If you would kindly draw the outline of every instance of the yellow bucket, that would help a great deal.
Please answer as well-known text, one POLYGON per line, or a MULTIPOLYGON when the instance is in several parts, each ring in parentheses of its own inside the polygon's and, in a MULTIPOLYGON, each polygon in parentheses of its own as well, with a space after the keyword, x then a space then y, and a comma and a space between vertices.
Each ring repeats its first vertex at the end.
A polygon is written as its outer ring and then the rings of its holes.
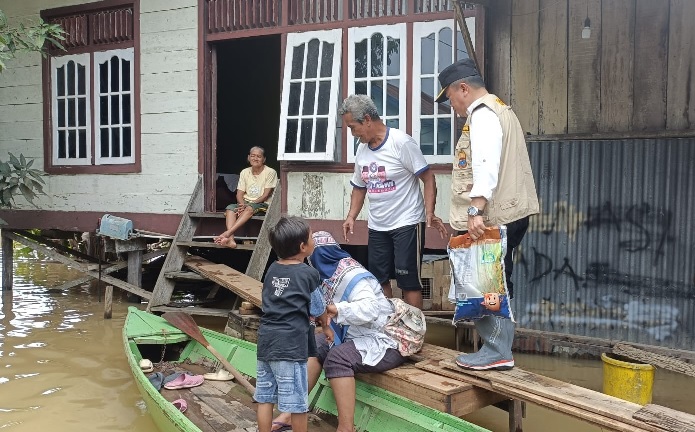
POLYGON ((655 369, 652 365, 648 364, 628 362, 618 359, 620 357, 610 353, 603 353, 601 357, 603 362, 603 393, 642 405, 651 404, 655 369))

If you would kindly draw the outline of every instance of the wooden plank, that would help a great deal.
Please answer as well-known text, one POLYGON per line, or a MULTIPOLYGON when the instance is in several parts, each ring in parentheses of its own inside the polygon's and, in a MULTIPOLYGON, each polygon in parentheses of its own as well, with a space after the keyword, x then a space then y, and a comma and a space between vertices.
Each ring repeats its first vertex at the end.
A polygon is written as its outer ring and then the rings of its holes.
POLYGON ((271 248, 268 236, 270 229, 276 225, 280 217, 281 197, 282 191, 280 182, 278 181, 271 200, 265 215, 265 218, 258 234, 258 239, 246 269, 245 274, 259 281, 262 279, 270 254, 271 248))
MULTIPOLYGON (((659 429, 632 418, 633 414, 640 409, 640 405, 564 382, 532 373, 516 367, 508 371, 477 371, 465 370, 459 367, 451 359, 440 362, 441 366, 464 375, 470 375, 490 381, 492 389, 512 397, 533 402, 537 397, 554 401, 554 406, 561 411, 570 406, 593 414, 605 426, 610 426, 612 421, 621 422, 639 429, 658 432, 659 429)), ((594 420, 587 418, 590 422, 594 420)))
POLYGON ((632 123, 633 97, 635 14, 635 0, 612 0, 602 2, 601 63, 601 75, 600 88, 601 112, 599 126, 599 130, 608 132, 615 131, 631 131, 632 123))
POLYGON ((493 3, 487 16, 489 17, 489 34, 495 36, 489 39, 490 48, 487 52, 488 56, 488 61, 486 82, 488 90, 494 93, 504 101, 510 104, 511 96, 511 46, 512 0, 500 0, 493 3))
POLYGON ((416 367, 444 376, 472 384, 482 389, 486 389, 492 392, 504 395, 507 398, 514 398, 550 408, 568 415, 606 427, 610 430, 618 430, 626 432, 636 430, 644 430, 612 419, 605 419, 599 416, 595 416, 591 410, 581 409, 571 405, 564 404, 547 397, 537 395, 511 386, 505 388, 504 384, 493 383, 488 380, 479 378, 464 372, 461 368, 454 369, 447 369, 433 360, 427 360, 416 364, 416 367))
POLYGON ((567 69, 568 65, 567 52, 567 20, 568 6, 566 0, 541 0, 540 5, 541 10, 540 14, 539 59, 538 65, 539 85, 539 123, 538 134, 562 134, 567 132, 567 69))
MULTIPOLYGON (((189 216, 192 218, 216 218, 225 219, 225 215, 224 212, 189 212, 189 216)), ((265 220, 265 216, 252 216, 252 220, 265 220)))
POLYGON ((695 365, 686 363, 676 358, 648 352, 625 344, 620 343, 613 346, 613 353, 647 364, 650 364, 656 367, 670 370, 694 377, 695 377, 695 365))
MULTIPOLYGON (((197 70, 181 70, 159 73, 151 73, 143 74, 141 78, 141 85, 144 93, 148 95, 159 93, 167 93, 173 100, 179 92, 196 92, 197 88, 197 70)), ((149 116, 157 113, 150 110, 146 112, 141 113, 149 116)), ((181 53, 181 55, 195 55, 193 51, 189 50, 188 52, 181 53)), ((188 105, 186 111, 193 109, 197 107, 188 105)))
MULTIPOLYGON (((99 275, 97 271, 89 270, 85 264, 78 262, 67 257, 54 250, 31 240, 27 239, 12 232, 6 232, 6 235, 15 241, 39 251, 50 258, 52 258, 70 267, 78 270, 89 275, 94 279, 98 279, 99 275)), ((149 299, 153 294, 133 285, 110 276, 102 274, 100 278, 103 282, 113 285, 144 298, 149 299)))
MULTIPOLYGON (((52 287, 52 289, 65 290, 84 284, 94 279, 92 276, 85 276, 65 283, 56 287, 52 287)), ((101 272, 102 275, 109 274, 124 269, 128 267, 128 261, 117 263, 106 267, 102 267, 101 272)), ((167 253, 169 249, 160 249, 143 255, 143 261, 147 261, 154 258, 158 257, 167 253)))
MULTIPOLYGON (((231 249, 224 245, 220 245, 210 241, 206 242, 198 241, 177 241, 177 246, 193 247, 206 248, 210 248, 231 249)), ((233 249, 242 250, 253 250, 257 246, 253 244, 239 244, 233 249)))
POLYGON ((695 432, 695 415, 685 413, 661 406, 652 404, 648 404, 642 408, 633 415, 634 418, 664 429, 668 431, 689 432, 695 432))
POLYGON ((230 290, 245 300, 251 302, 254 306, 261 307, 261 294, 263 283, 223 264, 216 264, 199 257, 193 257, 187 259, 185 263, 186 267, 196 272, 230 290))
POLYGON ((538 40, 539 36, 539 0, 514 0, 512 7, 511 62, 511 97, 510 104, 517 116, 525 133, 538 134, 538 120, 539 76, 538 72, 539 52, 538 40))
POLYGON ((573 25, 568 27, 568 133, 590 133, 597 132, 600 112, 600 92, 601 64, 599 60, 600 52, 601 18, 601 0, 586 0, 585 2, 569 1, 569 23, 583 23, 588 14, 591 24, 591 37, 587 39, 581 39, 582 25, 573 25))
POLYGON ((159 11, 148 13, 141 13, 140 17, 141 23, 141 34, 190 29, 197 28, 197 22, 198 16, 196 7, 194 6, 159 11))
POLYGON ((458 417, 464 416, 483 408, 500 402, 508 399, 506 395, 491 391, 475 386, 472 387, 472 388, 464 392, 451 395, 451 414, 458 417))
POLYGON ((667 130, 690 130, 695 129, 695 91, 692 86, 695 81, 695 26, 693 26, 693 17, 695 17, 695 2, 691 0, 670 0, 670 21, 668 49, 668 82, 666 115, 667 121, 667 130))
MULTIPOLYGON (((502 384, 493 384, 496 391, 504 392, 506 394, 512 394, 519 398, 550 409, 573 417, 600 427, 605 430, 623 432, 639 432, 643 431, 658 432, 663 432, 663 429, 645 429, 610 418, 606 418, 590 411, 572 406, 563 404, 555 400, 521 390, 513 387, 509 387, 502 384)), ((650 426, 645 424, 647 428, 650 426)))
POLYGON ((169 306, 153 306, 150 311, 159 312, 183 312, 187 313, 191 315, 206 316, 221 317, 227 318, 229 314, 229 309, 212 308, 196 307, 186 307, 180 308, 169 306))
POLYGON ((635 28, 640 30, 634 32, 634 65, 632 130, 662 130, 666 128, 666 118, 668 47, 669 9, 669 0, 636 0, 635 13, 635 28))

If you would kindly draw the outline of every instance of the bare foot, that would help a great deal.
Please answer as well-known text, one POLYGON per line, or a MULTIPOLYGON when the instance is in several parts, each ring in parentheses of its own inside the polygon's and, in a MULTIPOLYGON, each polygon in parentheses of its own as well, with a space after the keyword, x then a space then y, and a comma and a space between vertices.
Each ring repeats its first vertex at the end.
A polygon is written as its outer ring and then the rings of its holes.
POLYGON ((226 246, 229 248, 235 248, 238 246, 232 236, 227 238, 221 239, 219 243, 218 244, 225 246, 226 246))

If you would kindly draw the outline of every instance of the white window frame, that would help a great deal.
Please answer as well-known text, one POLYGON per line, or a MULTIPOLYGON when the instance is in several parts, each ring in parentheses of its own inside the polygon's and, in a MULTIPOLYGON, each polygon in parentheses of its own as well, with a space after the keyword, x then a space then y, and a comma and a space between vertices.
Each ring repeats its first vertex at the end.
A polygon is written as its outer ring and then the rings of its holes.
MULTIPOLYGON (((378 113, 385 124, 388 119, 398 118, 400 130, 406 130, 406 117, 407 73, 408 68, 407 55, 407 27, 405 23, 400 24, 372 26, 366 27, 353 27, 348 29, 348 82, 348 94, 355 94, 355 73, 354 69, 355 59, 355 44, 367 38, 369 47, 371 47, 370 37, 375 33, 381 33, 384 37, 384 43, 388 43, 388 37, 400 40, 400 56, 399 75, 389 76, 385 73, 382 79, 384 83, 384 98, 382 106, 385 107, 388 94, 386 85, 388 80, 399 79, 399 111, 397 116, 387 116, 383 113, 378 113)), ((350 164, 355 162, 354 136, 347 129, 347 160, 350 164)), ((367 86, 368 94, 371 98, 371 86, 367 86)), ((368 58, 371 62, 370 50, 368 47, 368 58)), ((368 77, 370 81, 376 80, 368 77)))
MULTIPOLYGON (((336 157, 336 123, 338 100, 340 92, 340 69, 342 61, 342 29, 287 34, 281 106, 281 119, 280 123, 277 160, 293 161, 334 161, 336 157), (298 146, 301 132, 301 119, 311 119, 315 121, 320 118, 326 118, 328 123, 326 148, 324 152, 299 152, 289 153, 285 151, 287 124, 288 120, 298 120, 300 125, 297 134, 297 144, 298 146), (297 45, 308 44, 313 38, 320 41, 319 60, 319 71, 316 78, 305 79, 308 49, 304 51, 302 78, 296 79, 291 78, 293 50, 297 45), (329 111, 327 115, 308 115, 302 114, 302 107, 305 84, 308 80, 317 82, 314 104, 314 108, 318 106, 319 86, 319 81, 330 81, 331 85, 330 90, 329 111), (333 57, 332 72, 329 78, 320 78, 321 56, 324 43, 333 43, 333 57), (299 115, 294 116, 288 116, 290 83, 301 83, 299 115)), ((311 148, 315 148, 315 137, 312 136, 311 148)), ((311 133, 315 133, 315 127, 311 133)))
MULTIPOLYGON (((70 55, 51 58, 51 89, 52 121, 52 162, 54 166, 65 166, 92 165, 91 142, 92 138, 91 134, 92 120, 90 104, 91 98, 91 77, 90 53, 70 55), (65 66, 72 61, 85 67, 85 88, 86 124, 84 127, 76 126, 70 127, 67 123, 68 110, 67 105, 64 112, 65 118, 65 127, 59 127, 58 116, 58 103, 59 99, 67 99, 67 67, 65 76, 66 82, 66 94, 63 96, 58 96, 57 73, 58 68, 65 66), (87 141, 85 157, 77 158, 58 158, 58 149, 59 131, 67 131, 71 129, 76 130, 82 129, 86 131, 86 137, 87 141)), ((75 119, 77 125, 79 122, 79 113, 76 107, 75 112, 75 119)), ((75 88, 78 88, 77 78, 76 76, 75 88)))
MULTIPOLYGON (((129 48, 94 52, 94 72, 93 76, 94 84, 94 115, 92 120, 95 133, 94 143, 95 153, 95 165, 120 164, 130 164, 135 163, 135 132, 134 122, 135 118, 134 65, 134 48, 129 48), (101 155, 101 126, 99 123, 101 116, 101 111, 100 96, 108 96, 109 100, 108 106, 109 112, 107 116, 110 121, 111 117, 111 108, 110 97, 116 95, 120 96, 125 95, 130 95, 130 123, 110 124, 108 128, 109 131, 114 127, 120 127, 121 133, 119 134, 121 154, 123 154, 123 127, 130 127, 130 137, 131 155, 127 156, 113 157, 101 155), (107 92, 102 94, 100 91, 101 85, 101 75, 99 71, 100 65, 109 61, 114 56, 118 57, 120 61, 126 60, 130 62, 130 90, 126 91, 122 91, 122 78, 119 73, 119 91, 112 92, 110 83, 111 79, 111 69, 109 66, 109 84, 107 87, 107 92)), ((109 142, 111 141, 111 135, 109 132, 109 142)), ((122 113, 118 118, 122 118, 122 113)))
MULTIPOLYGON (((415 22, 413 28, 413 87, 412 126, 413 137, 420 146, 421 124, 421 119, 434 119, 434 130, 435 138, 438 131, 437 120, 447 116, 436 114, 438 105, 436 101, 432 115, 421 115, 421 78, 433 78, 438 86, 438 74, 437 67, 439 59, 439 41, 435 39, 434 74, 420 74, 422 56, 421 39, 433 33, 437 36, 443 28, 449 28, 452 32, 453 43, 458 37, 454 19, 425 22, 415 22)), ((456 125, 456 115, 453 109, 449 116, 451 127, 451 145, 450 154, 444 155, 425 155, 426 160, 430 163, 451 163, 458 136, 456 125)), ((456 42, 451 45, 451 58, 456 60, 456 42)), ((467 26, 474 25, 474 18, 467 18, 467 26), (469 20, 473 20, 472 24, 469 20)))

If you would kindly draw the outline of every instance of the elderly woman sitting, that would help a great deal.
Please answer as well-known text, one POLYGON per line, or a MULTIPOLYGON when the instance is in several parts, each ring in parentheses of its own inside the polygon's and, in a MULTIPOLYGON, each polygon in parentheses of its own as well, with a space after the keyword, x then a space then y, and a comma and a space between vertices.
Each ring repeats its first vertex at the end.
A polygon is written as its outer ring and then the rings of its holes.
MULTIPOLYGON (((338 413, 338 432, 353 432, 356 390, 354 373, 383 372, 401 365, 405 360, 398 350, 398 344, 381 330, 394 309, 390 301, 384 296, 381 286, 376 278, 339 246, 330 233, 320 231, 314 233, 315 249, 310 258, 311 263, 320 273, 328 310, 334 317, 336 341, 334 346, 329 346, 322 333, 316 335, 318 357, 308 358, 309 392, 314 387, 323 368, 326 377, 330 382, 336 402, 338 413)), ((282 413, 274 421, 273 430, 289 430, 290 414, 282 413)))

